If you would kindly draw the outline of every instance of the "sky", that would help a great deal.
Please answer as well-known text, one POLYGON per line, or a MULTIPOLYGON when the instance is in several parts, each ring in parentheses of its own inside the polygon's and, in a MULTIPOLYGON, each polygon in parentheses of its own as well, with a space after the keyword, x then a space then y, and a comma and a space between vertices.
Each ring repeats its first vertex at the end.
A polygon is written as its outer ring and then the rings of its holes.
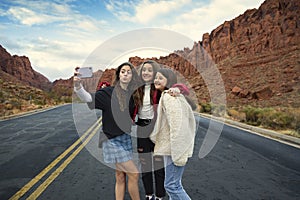
POLYGON ((0 0, 0 43, 11 55, 28 56, 33 69, 44 75, 52 82, 58 79, 67 79, 71 77, 76 66, 91 65, 94 70, 114 67, 119 62, 126 62, 130 56, 138 56, 144 58, 164 56, 175 50, 181 50, 185 47, 192 48, 192 44, 181 38, 196 42, 201 41, 203 33, 209 33, 226 21, 232 20, 242 14, 248 9, 258 8, 264 1, 260 0, 133 0, 30 0, 0 0), (92 55, 103 59, 95 62, 87 62, 92 55), (168 44, 167 47, 162 44, 165 40, 168 44), (159 37, 159 45, 155 42, 159 37), (148 39, 148 43, 143 42, 148 39))

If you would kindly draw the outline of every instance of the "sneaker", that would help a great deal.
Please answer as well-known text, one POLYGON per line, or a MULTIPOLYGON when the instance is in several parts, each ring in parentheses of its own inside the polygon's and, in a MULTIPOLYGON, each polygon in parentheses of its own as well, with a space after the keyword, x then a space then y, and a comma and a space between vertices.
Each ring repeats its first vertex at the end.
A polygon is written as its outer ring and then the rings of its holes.
POLYGON ((146 200, 155 200, 155 196, 153 194, 152 196, 146 195, 146 200))

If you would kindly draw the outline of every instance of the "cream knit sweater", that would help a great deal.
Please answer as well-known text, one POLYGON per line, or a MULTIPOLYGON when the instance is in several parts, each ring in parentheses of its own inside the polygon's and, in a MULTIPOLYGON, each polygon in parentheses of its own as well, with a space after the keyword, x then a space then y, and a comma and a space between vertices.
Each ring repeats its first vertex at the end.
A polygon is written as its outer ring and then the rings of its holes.
POLYGON ((191 157, 193 152, 195 135, 196 127, 195 118, 191 107, 188 103, 183 95, 178 96, 174 97, 163 91, 157 110, 157 120, 153 132, 151 133, 150 138, 155 144, 154 155, 167 155, 171 156, 174 164, 178 166, 184 166, 186 163, 189 157, 191 157))

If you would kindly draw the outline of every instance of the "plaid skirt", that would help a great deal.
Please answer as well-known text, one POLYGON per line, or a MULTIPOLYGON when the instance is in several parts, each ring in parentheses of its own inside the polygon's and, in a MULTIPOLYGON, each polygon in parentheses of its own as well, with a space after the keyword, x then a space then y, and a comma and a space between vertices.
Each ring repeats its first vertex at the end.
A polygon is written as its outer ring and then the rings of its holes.
POLYGON ((130 135, 125 133, 125 134, 116 137, 108 140, 104 142, 103 143, 102 147, 103 153, 104 162, 109 163, 119 163, 128 161, 133 159, 133 149, 132 145, 131 136, 130 135))

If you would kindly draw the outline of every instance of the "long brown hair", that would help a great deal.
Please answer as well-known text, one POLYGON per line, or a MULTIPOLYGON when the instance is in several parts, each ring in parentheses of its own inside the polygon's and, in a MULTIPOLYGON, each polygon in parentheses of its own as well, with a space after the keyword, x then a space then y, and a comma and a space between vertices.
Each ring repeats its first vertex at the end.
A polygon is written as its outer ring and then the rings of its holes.
POLYGON ((177 83, 177 78, 176 74, 172 69, 168 68, 162 68, 159 70, 157 71, 162 74, 167 80, 167 83, 164 89, 164 90, 168 90, 170 88, 175 84, 177 83))
POLYGON ((129 102, 126 102, 128 95, 133 95, 134 99, 137 98, 134 96, 138 95, 136 93, 136 89, 138 88, 139 82, 138 75, 136 70, 134 66, 129 62, 125 62, 118 66, 118 67, 116 70, 114 83, 115 89, 116 94, 120 105, 120 108, 123 112, 127 107, 127 103, 129 102), (128 85, 126 90, 123 90, 120 85, 120 73, 121 69, 125 66, 129 66, 132 72, 132 78, 128 85))
MULTIPOLYGON (((175 84, 177 83, 177 76, 176 74, 172 69, 168 68, 161 68, 161 69, 157 71, 162 74, 167 80, 167 83, 164 90, 168 90, 170 88, 175 84)), ((193 111, 194 110, 197 108, 197 107, 196 103, 187 95, 183 93, 182 93, 185 98, 191 107, 193 111)), ((176 88, 176 85, 175 86, 176 88)))
POLYGON ((154 91, 156 90, 153 81, 154 79, 157 71, 160 69, 160 65, 155 61, 151 60, 145 60, 141 65, 140 72, 139 74, 140 80, 142 84, 138 89, 137 91, 138 93, 137 97, 138 97, 135 101, 138 106, 142 106, 143 105, 144 93, 145 83, 143 79, 142 78, 142 71, 145 64, 150 64, 152 66, 153 72, 153 77, 152 82, 150 88, 150 101, 153 106, 154 101, 153 103, 154 91))

